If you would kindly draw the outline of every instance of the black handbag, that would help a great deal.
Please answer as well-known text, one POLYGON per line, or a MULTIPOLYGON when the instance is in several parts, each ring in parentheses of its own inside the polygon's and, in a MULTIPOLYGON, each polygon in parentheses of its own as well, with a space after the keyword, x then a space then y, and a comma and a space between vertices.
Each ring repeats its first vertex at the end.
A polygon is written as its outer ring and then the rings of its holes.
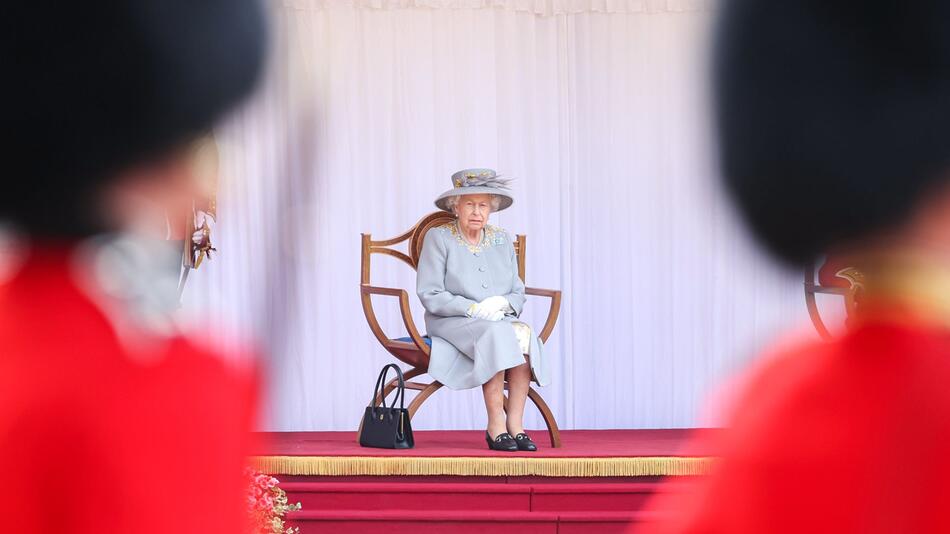
POLYGON ((404 407, 405 385, 402 370, 395 364, 388 364, 382 368, 375 387, 373 399, 370 404, 365 410, 359 441, 361 446, 394 449, 406 449, 415 447, 408 411, 404 407), (396 394, 391 405, 386 407, 386 400, 382 393, 386 383, 386 376, 390 368, 395 369, 398 380, 396 394), (376 397, 381 399, 381 406, 374 407, 376 397), (399 399, 399 408, 396 407, 396 399, 399 399))

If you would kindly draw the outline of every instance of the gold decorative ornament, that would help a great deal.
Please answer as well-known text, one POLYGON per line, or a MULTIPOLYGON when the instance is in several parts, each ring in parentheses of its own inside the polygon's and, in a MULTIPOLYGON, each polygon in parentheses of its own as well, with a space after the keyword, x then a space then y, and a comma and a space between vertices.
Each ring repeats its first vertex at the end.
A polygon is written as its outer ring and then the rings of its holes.
POLYGON ((475 253, 479 253, 484 249, 496 244, 496 236, 503 231, 499 228, 491 225, 486 225, 483 229, 483 236, 479 243, 474 245, 465 240, 459 229, 457 220, 443 225, 442 228, 447 229, 459 243, 467 247, 470 252, 475 253))
POLYGON ((535 476, 558 477, 675 476, 692 476, 708 474, 715 461, 712 457, 594 457, 588 458, 464 457, 308 456, 259 456, 252 458, 252 463, 260 470, 277 475, 338 476, 395 476, 412 475, 419 476, 442 475, 465 476, 535 476))

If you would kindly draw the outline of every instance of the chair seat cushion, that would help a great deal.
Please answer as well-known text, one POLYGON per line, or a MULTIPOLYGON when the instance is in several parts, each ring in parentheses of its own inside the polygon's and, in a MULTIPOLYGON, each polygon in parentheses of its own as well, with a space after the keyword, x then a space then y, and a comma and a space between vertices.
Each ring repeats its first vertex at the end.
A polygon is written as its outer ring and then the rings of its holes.
MULTIPOLYGON (((396 341, 409 343, 413 343, 413 341, 411 337, 403 337, 394 339, 396 341)), ((426 345, 431 347, 432 343, 430 338, 428 336, 424 336, 423 339, 426 345)))

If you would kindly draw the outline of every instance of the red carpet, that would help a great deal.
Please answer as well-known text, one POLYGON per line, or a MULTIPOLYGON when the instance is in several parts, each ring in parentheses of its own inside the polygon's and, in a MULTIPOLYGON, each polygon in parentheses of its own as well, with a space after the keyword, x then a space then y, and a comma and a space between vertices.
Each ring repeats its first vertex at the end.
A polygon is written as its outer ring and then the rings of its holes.
MULTIPOLYGON (((415 431, 415 449, 395 451, 384 449, 362 448, 357 442, 355 432, 282 432, 260 433, 264 444, 257 455, 264 456, 407 456, 496 457, 500 454, 511 456, 560 458, 571 457, 624 457, 683 456, 687 438, 695 429, 649 429, 645 430, 566 430, 561 432, 562 448, 551 449, 546 430, 529 431, 533 440, 539 445, 540 451, 536 452, 500 453, 487 449, 483 431, 415 431)), ((701 451, 690 451, 689 456, 707 456, 701 451)))
POLYGON ((580 430, 562 432, 562 449, 549 448, 545 431, 531 432, 541 449, 538 453, 504 453, 487 450, 482 431, 416 431, 416 449, 400 451, 360 448, 354 432, 317 432, 267 433, 258 457, 266 464, 285 467, 284 472, 271 469, 280 479, 292 502, 302 502, 302 510, 291 515, 289 524, 300 527, 302 533, 362 533, 381 529, 394 533, 471 533, 484 534, 517 532, 525 534, 631 533, 652 517, 643 509, 649 497, 661 489, 662 472, 645 476, 538 476, 532 468, 538 463, 568 473, 618 469, 622 472, 644 468, 677 469, 677 462, 695 461, 708 454, 694 450, 685 455, 685 444, 691 430, 580 430), (332 470, 333 475, 305 475, 299 470, 332 470), (467 470, 496 470, 497 475, 469 474, 467 470), (405 475, 407 466, 432 473, 405 475), (452 461, 464 464, 457 472, 452 461), (652 465, 659 460, 673 463, 652 465), (367 468, 380 474, 367 475, 367 468))
POLYGON ((288 518, 288 525, 300 527, 302 533, 332 532, 336 534, 361 533, 384 527, 391 533, 452 533, 456 532, 507 533, 516 528, 520 532, 564 533, 569 532, 626 533, 635 532, 635 528, 652 517, 644 508, 649 498, 665 487, 658 482, 598 484, 594 481, 561 484, 485 483, 361 482, 355 483, 311 482, 281 483, 292 502, 300 502, 303 508, 288 518))

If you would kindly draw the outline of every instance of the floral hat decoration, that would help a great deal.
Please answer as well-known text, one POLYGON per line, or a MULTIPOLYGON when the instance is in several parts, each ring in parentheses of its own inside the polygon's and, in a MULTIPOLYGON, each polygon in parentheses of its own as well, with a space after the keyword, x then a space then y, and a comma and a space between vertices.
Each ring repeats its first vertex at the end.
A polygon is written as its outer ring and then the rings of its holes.
POLYGON ((478 168, 460 170, 451 176, 453 188, 439 195, 435 201, 435 205, 440 209, 447 211, 451 211, 448 206, 448 198, 464 195, 483 194, 497 195, 500 199, 500 204, 497 211, 503 210, 511 206, 514 200, 510 190, 509 185, 512 180, 507 178, 501 178, 493 169, 478 168))

